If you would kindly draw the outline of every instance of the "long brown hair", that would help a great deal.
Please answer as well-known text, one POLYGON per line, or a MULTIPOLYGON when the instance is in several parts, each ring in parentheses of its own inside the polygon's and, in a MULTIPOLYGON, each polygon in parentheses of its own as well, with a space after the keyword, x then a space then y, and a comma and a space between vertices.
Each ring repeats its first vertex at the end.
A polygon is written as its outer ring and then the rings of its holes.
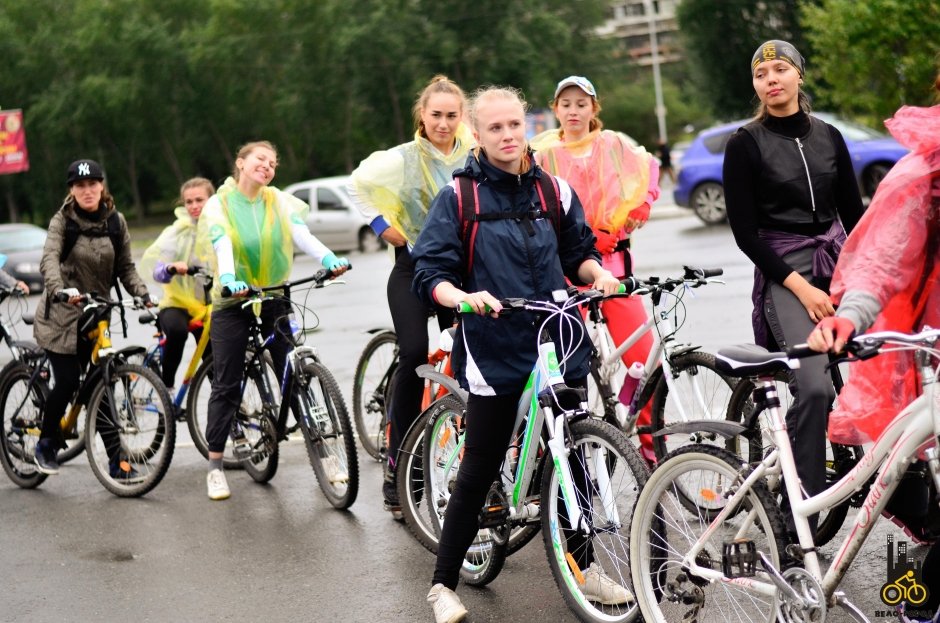
POLYGON ((467 100, 462 89, 453 81, 444 75, 440 74, 434 76, 421 92, 413 105, 412 112, 415 131, 420 133, 422 137, 427 138, 427 133, 420 113, 425 109, 432 94, 439 93, 451 94, 457 97, 460 103, 461 115, 466 108, 467 100))
MULTIPOLYGON (((115 203, 113 197, 109 192, 107 186, 103 180, 102 181, 103 188, 102 191, 101 199, 99 203, 99 207, 103 206, 106 212, 115 208, 115 203)), ((63 207, 70 205, 73 210, 78 209, 78 205, 73 195, 69 192, 63 200, 63 207)))

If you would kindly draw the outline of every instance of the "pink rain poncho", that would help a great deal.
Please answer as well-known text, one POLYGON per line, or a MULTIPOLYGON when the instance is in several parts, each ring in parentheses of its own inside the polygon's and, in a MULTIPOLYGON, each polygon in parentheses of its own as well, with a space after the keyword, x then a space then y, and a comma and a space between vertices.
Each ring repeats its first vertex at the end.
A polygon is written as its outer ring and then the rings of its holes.
MULTIPOLYGON (((848 291, 862 291, 877 299, 882 309, 870 330, 920 331, 923 326, 940 327, 940 219, 940 105, 927 108, 903 107, 885 124, 893 136, 912 151, 898 162, 881 183, 870 206, 844 246, 832 281, 832 299, 837 305, 848 291)), ((903 352, 885 354, 853 365, 848 383, 840 394, 837 407, 830 416, 829 440, 846 444, 859 444, 874 440, 894 417, 920 393, 912 353, 903 352)))

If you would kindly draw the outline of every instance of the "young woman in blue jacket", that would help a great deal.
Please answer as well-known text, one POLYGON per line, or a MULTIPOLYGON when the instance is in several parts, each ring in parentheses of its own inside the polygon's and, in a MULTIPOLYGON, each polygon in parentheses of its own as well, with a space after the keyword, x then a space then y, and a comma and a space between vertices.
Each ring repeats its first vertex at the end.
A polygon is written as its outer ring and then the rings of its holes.
MULTIPOLYGON (((447 508, 429 599, 438 623, 462 621, 467 612, 455 592, 462 561, 478 529, 478 515, 508 447, 519 398, 537 356, 537 326, 523 314, 507 318, 495 318, 501 309, 498 299, 510 297, 551 300, 552 292, 566 287, 565 277, 576 283, 590 283, 607 293, 613 293, 620 282, 603 267, 579 200, 564 180, 556 179, 561 208, 557 228, 549 218, 481 220, 475 224, 473 247, 464 244, 454 181, 437 195, 412 253, 415 265, 414 293, 427 303, 452 308, 467 302, 476 313, 461 317, 453 354, 455 374, 469 394, 465 448, 454 491, 447 508)), ((471 178, 476 184, 480 214, 527 211, 537 212, 541 205, 536 184, 539 177, 549 175, 536 165, 525 141, 525 105, 518 90, 489 86, 475 93, 470 109, 471 124, 478 146, 469 156, 465 168, 453 174, 471 178)), ((614 582, 595 565, 586 565, 585 577, 602 599, 632 599, 627 590, 614 582)), ((584 386, 590 352, 590 342, 585 340, 566 364, 566 382, 584 386)))

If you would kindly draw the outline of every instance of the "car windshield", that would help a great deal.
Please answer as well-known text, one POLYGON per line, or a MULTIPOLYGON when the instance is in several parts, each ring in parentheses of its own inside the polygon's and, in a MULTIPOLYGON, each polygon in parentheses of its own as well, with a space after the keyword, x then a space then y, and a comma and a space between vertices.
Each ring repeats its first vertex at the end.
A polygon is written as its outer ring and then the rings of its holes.
POLYGON ((36 249, 41 249, 44 245, 46 237, 46 232, 38 228, 19 228, 5 231, 0 231, 0 252, 8 253, 36 249))
POLYGON ((884 138, 884 134, 877 131, 833 115, 824 113, 812 113, 816 116, 835 127, 846 140, 853 141, 863 141, 884 138))

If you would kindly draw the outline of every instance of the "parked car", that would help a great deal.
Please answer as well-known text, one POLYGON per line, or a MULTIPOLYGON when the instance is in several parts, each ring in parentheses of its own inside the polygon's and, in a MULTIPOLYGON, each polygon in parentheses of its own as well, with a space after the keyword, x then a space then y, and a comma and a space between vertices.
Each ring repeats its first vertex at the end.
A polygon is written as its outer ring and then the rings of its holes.
POLYGON ((384 242, 376 237, 367 220, 354 205, 346 190, 346 185, 350 176, 336 176, 303 181, 288 186, 283 190, 308 203, 311 209, 306 221, 311 232, 333 251, 347 251, 351 250, 372 251, 385 247, 384 242))
POLYGON ((2 269, 18 280, 24 281, 30 288, 31 292, 40 292, 43 288, 43 282, 40 270, 40 262, 48 231, 40 227, 28 224, 2 224, 0 228, 0 253, 7 257, 2 269))
MULTIPOLYGON (((682 156, 678 171, 677 183, 674 190, 674 200, 677 205, 689 208, 706 224, 716 224, 724 222, 727 216, 722 181, 722 171, 724 151, 731 135, 749 120, 742 120, 713 127, 700 132, 682 156)), ((845 120, 833 114, 813 112, 813 115, 834 126, 843 136, 850 154, 861 194, 866 205, 880 182, 894 163, 907 153, 906 149, 889 136, 845 120)))

